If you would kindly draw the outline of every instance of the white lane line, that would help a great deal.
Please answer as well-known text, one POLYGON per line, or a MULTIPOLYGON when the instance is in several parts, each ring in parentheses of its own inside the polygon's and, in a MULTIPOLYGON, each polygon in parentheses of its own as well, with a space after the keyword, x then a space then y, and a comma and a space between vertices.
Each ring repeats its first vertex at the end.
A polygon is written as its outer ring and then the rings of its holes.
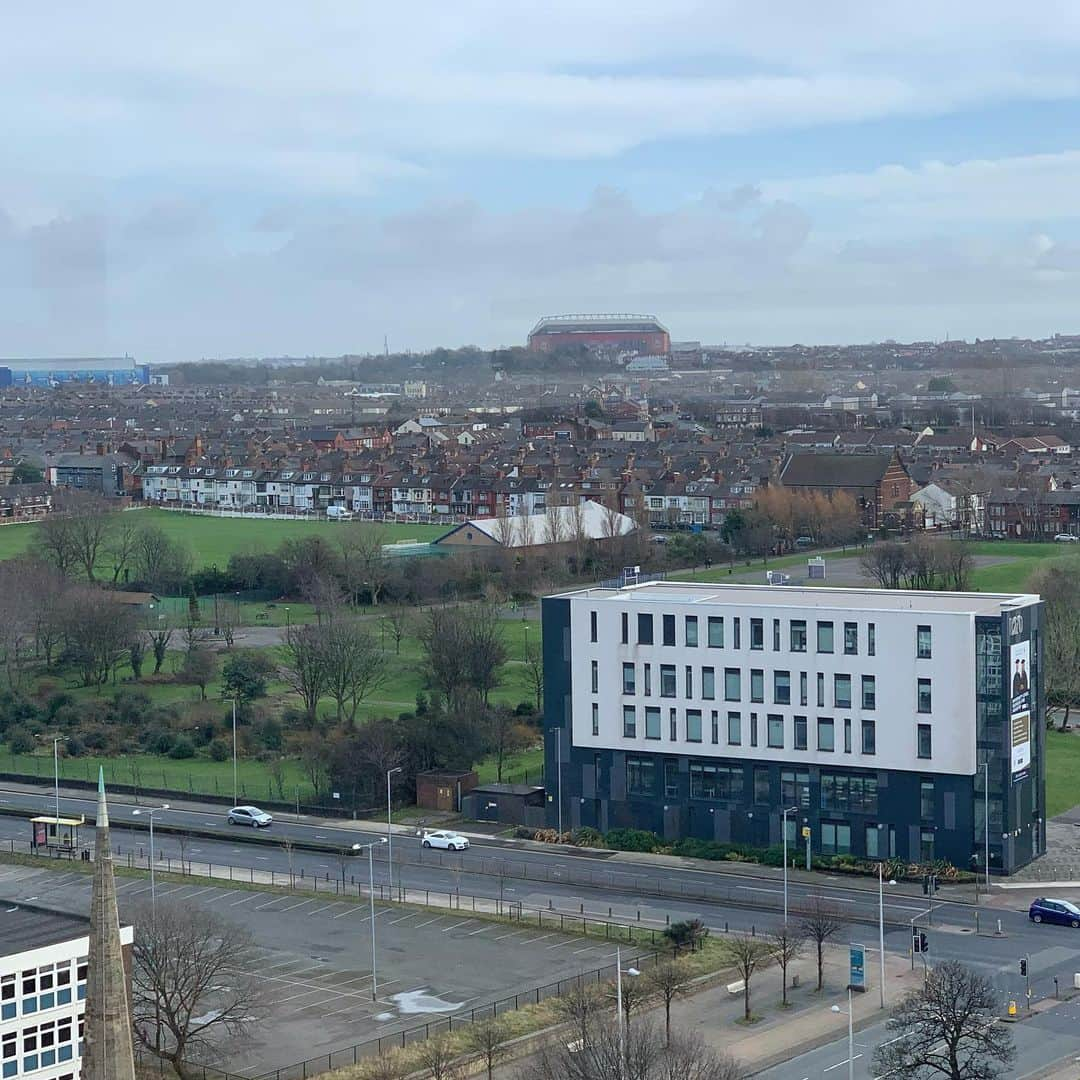
POLYGON ((468 936, 474 936, 493 928, 494 923, 493 924, 485 925, 476 930, 468 932, 468 936))
MULTIPOLYGON (((843 1067, 848 1065, 848 1059, 844 1059, 844 1060, 828 1067, 823 1070, 824 1074, 830 1072, 835 1069, 843 1067)), ((855 1054, 851 1060, 854 1061, 859 1059, 864 1055, 860 1054, 855 1054)))
POLYGON ((462 923, 451 923, 451 925, 445 928, 442 928, 441 932, 445 933, 450 932, 453 930, 462 928, 465 926, 470 924, 472 920, 467 920, 462 923))
POLYGON ((410 913, 402 917, 394 920, 391 920, 390 925, 395 925, 399 923, 405 922, 414 917, 414 913, 410 913))
POLYGON ((559 942, 549 946, 546 946, 546 949, 549 950, 555 949, 569 945, 575 943, 575 939, 570 939, 563 942, 559 942))
POLYGON ((237 906, 249 902, 254 899, 258 898, 261 894, 251 893, 239 900, 233 901, 230 906, 237 906))
POLYGON ((310 912, 306 913, 309 917, 313 916, 321 912, 332 909, 333 907, 340 906, 340 903, 333 903, 316 909, 310 912))
POLYGON ((444 917, 440 916, 415 925, 412 929, 418 929, 430 925, 439 921, 444 917))
MULTIPOLYGON (((339 919, 365 910, 361 905, 354 904, 348 906, 347 910, 331 917, 335 919, 339 919)), ((368 917, 366 911, 364 917, 361 921, 366 921, 368 917)))
POLYGON ((281 912, 291 911, 315 902, 313 898, 308 900, 302 901, 285 908, 277 909, 281 912))
MULTIPOLYGON (((258 905, 256 910, 265 910, 270 909, 273 905, 278 904, 290 898, 288 897, 276 897, 265 903, 258 905)), ((253 895, 259 895, 258 893, 253 895)))

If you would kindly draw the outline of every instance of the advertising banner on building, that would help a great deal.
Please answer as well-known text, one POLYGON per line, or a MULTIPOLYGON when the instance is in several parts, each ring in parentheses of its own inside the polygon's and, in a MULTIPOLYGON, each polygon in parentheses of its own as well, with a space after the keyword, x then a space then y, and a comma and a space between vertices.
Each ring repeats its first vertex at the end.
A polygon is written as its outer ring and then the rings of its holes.
POLYGON ((1010 644, 1008 668, 1010 711, 1011 770, 1014 775, 1028 768, 1031 761, 1031 709, 1032 705, 1030 683, 1032 675, 1031 664, 1031 641, 1027 639, 1010 644))
POLYGON ((849 988, 858 991, 866 990, 865 973, 865 946, 852 943, 849 947, 849 988))

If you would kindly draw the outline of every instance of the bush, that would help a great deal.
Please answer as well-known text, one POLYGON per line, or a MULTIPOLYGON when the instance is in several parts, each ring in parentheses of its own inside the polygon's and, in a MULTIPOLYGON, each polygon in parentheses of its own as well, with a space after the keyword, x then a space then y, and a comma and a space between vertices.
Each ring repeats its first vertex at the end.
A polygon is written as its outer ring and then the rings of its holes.
POLYGON ((14 724, 7 730, 7 737, 10 751, 15 754, 28 754, 34 751, 36 744, 32 734, 24 727, 18 724, 14 724))
POLYGON ((216 739, 210 743, 209 750, 211 759, 217 762, 223 762, 228 760, 231 755, 231 749, 227 741, 223 739, 216 739))
POLYGON ((169 757, 178 760, 189 759, 195 757, 195 748, 190 738, 185 735, 179 735, 175 740, 169 752, 169 757))
POLYGON ((93 728, 86 731, 82 734, 82 740, 85 746, 89 750, 101 751, 107 749, 109 742, 107 733, 102 728, 93 728))
POLYGON ((604 837, 597 829, 590 827, 581 827, 572 831, 571 838, 572 843, 578 846, 597 847, 604 847, 604 837))
POLYGON ((77 735, 72 735, 67 738, 65 745, 65 755, 72 757, 78 757, 84 755, 86 751, 86 747, 84 741, 77 735))
POLYGON ((662 846, 656 834, 650 831, 630 828, 613 829, 607 833, 605 838, 608 846, 617 850, 636 852, 655 852, 662 846))
POLYGON ((256 732, 256 737, 263 747, 272 751, 281 751, 283 744, 283 733, 281 721, 271 716, 262 721, 258 726, 256 732))
POLYGON ((694 951, 701 945, 708 936, 709 931, 701 919, 696 918, 679 922, 673 923, 663 931, 664 937, 679 951, 686 949, 694 951))
POLYGON ((146 732, 143 738, 143 744, 148 752, 160 755, 169 754, 175 745, 176 738, 171 731, 163 729, 154 729, 146 732))
POLYGON ((74 706, 74 699, 72 695, 64 691, 52 694, 45 704, 45 714, 48 719, 54 719, 62 708, 74 706))

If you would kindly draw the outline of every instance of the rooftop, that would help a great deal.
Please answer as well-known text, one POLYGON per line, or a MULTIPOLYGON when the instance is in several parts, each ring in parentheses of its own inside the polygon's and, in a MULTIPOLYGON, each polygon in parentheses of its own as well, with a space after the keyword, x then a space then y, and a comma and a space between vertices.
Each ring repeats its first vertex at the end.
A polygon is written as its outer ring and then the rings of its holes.
POLYGON ((0 906, 0 955, 6 956, 35 949, 86 936, 89 932, 89 921, 85 918, 41 908, 5 903, 0 906))
POLYGON ((1041 598, 1033 594, 969 593, 848 588, 790 585, 785 586, 724 584, 672 581, 652 581, 620 588, 588 588, 556 594, 566 598, 635 603, 745 605, 749 607, 801 607, 823 609, 880 611, 896 610, 979 615, 999 615, 1006 609, 1038 602, 1041 598))

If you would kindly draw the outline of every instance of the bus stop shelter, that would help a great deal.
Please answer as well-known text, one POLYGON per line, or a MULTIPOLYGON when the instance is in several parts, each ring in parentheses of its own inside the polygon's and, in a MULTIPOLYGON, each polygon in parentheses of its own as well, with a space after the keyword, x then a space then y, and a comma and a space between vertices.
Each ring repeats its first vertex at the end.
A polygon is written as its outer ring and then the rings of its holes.
POLYGON ((48 815, 31 818, 32 832, 31 845, 33 852, 46 851, 54 851, 67 854, 75 854, 79 849, 79 829, 85 822, 85 817, 69 818, 48 815))

